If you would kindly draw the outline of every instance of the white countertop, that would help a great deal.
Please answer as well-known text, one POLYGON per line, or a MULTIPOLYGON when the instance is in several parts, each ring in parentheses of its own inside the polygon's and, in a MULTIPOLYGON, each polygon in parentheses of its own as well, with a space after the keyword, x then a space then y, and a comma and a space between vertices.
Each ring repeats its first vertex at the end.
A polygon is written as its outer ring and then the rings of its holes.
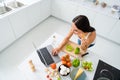
MULTIPOLYGON (((92 10, 93 11, 100 13, 104 15, 109 16, 116 19, 119 19, 120 16, 116 11, 113 15, 111 12, 111 8, 109 7, 102 8, 100 4, 96 6, 91 2, 89 1, 73 0, 68 0, 74 3, 76 3, 81 6, 85 7, 92 10)), ((16 0, 23 3, 24 4, 26 5, 18 9, 13 10, 9 12, 2 15, 0 15, 0 19, 1 18, 10 14, 22 8, 28 7, 30 5, 36 3, 40 1, 43 1, 41 0, 16 0)), ((11 1, 11 0, 8 1, 8 2, 11 1)), ((6 3, 7 3, 7 2, 6 2, 6 3)))
POLYGON ((6 3, 14 1, 23 2, 21 3, 28 4, 26 5, 32 4, 36 2, 40 1, 42 0, 6 0, 5 3, 6 3))
POLYGON ((82 1, 83 0, 70 0, 71 2, 76 3, 81 6, 86 7, 86 8, 96 12, 100 13, 104 15, 109 16, 116 19, 119 19, 120 15, 116 12, 112 14, 111 10, 112 12, 112 10, 110 6, 111 5, 107 5, 107 7, 103 8, 102 8, 100 4, 96 5, 94 5, 94 3, 86 0, 82 1))
MULTIPOLYGON (((47 73, 45 71, 46 68, 40 60, 35 50, 29 57, 28 55, 28 58, 21 63, 18 67, 22 72, 27 79, 30 80, 47 80, 46 77, 47 73), (34 72, 33 73, 30 69, 29 63, 28 65, 29 60, 32 60, 34 65, 35 65, 36 71, 34 72)), ((100 56, 90 51, 89 50, 89 55, 83 56, 85 57, 81 60, 90 61, 94 64, 93 65, 94 70, 92 72, 86 71, 85 72, 85 73, 87 77, 86 76, 85 80, 89 80, 93 79, 96 68, 98 63, 99 59, 102 59, 100 56)), ((54 48, 56 46, 62 41, 63 37, 59 35, 56 33, 54 34, 52 36, 48 38, 49 39, 45 41, 39 48, 44 47, 47 45, 52 44, 54 48), (57 41, 53 40, 53 36, 55 35, 56 36, 56 40, 57 41)), ((66 79, 64 80, 70 80, 69 76, 67 77, 62 77, 62 80, 66 79)), ((63 52, 58 55, 62 56, 64 54, 63 52)), ((58 66, 62 63, 60 62, 56 64, 58 65, 56 66, 58 66)), ((52 79, 55 80, 57 79, 52 79)))
MULTIPOLYGON (((23 4, 24 4, 24 6, 17 8, 11 8, 12 10, 4 14, 0 15, 0 19, 1 19, 8 16, 9 15, 14 13, 18 11, 27 7, 31 6, 31 5, 41 1, 43 0, 15 0, 17 1, 23 4)), ((9 1, 5 1, 6 6, 8 3, 14 1, 12 0, 7 0, 9 1)), ((9 7, 9 6, 8 5, 8 7, 9 7)))
POLYGON ((16 0, 23 3, 27 5, 30 5, 40 1, 43 1, 41 0, 16 0))

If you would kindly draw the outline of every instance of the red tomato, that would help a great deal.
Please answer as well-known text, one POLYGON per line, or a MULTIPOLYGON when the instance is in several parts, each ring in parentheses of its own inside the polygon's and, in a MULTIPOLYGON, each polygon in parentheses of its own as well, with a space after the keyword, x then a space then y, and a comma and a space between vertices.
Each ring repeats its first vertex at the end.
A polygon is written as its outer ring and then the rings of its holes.
POLYGON ((71 67, 72 63, 71 65, 71 62, 68 62, 67 65, 69 67, 71 67))
POLYGON ((65 61, 65 57, 63 55, 61 58, 61 61, 65 61))
POLYGON ((67 62, 66 61, 62 61, 62 64, 67 65, 67 62))
POLYGON ((56 63, 52 63, 51 65, 50 63, 50 66, 52 69, 56 69, 56 63))

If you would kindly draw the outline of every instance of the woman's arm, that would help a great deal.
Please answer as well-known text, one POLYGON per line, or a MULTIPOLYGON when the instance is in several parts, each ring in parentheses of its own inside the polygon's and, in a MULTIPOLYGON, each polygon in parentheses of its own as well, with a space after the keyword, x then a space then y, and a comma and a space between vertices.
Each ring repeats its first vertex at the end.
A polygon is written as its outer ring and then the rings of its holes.
POLYGON ((67 35, 62 42, 62 43, 57 47, 61 50, 69 40, 73 34, 73 32, 72 27, 71 29, 67 35))
POLYGON ((96 32, 94 31, 95 32, 91 32, 91 33, 88 37, 87 39, 82 39, 82 42, 81 47, 83 50, 87 50, 87 49, 91 43, 95 40, 96 36, 96 32))
POLYGON ((74 27, 72 27, 67 35, 61 43, 57 48, 53 49, 53 53, 52 51, 53 55, 54 55, 58 53, 65 45, 69 40, 73 34, 73 30, 74 32, 73 28, 74 27))

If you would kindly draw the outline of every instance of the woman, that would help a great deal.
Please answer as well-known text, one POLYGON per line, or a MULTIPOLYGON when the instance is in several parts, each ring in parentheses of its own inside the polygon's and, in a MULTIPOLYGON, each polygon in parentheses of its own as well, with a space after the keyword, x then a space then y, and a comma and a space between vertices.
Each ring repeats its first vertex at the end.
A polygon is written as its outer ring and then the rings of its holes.
POLYGON ((77 35, 79 37, 78 42, 78 43, 81 47, 82 49, 86 51, 88 47, 90 47, 94 45, 95 43, 94 44, 96 36, 96 32, 94 28, 90 26, 89 21, 87 17, 83 15, 80 15, 76 17, 72 20, 72 26, 68 34, 64 39, 62 42, 57 48, 53 49, 53 55, 57 55, 59 52, 63 47, 69 40, 73 34, 77 35))

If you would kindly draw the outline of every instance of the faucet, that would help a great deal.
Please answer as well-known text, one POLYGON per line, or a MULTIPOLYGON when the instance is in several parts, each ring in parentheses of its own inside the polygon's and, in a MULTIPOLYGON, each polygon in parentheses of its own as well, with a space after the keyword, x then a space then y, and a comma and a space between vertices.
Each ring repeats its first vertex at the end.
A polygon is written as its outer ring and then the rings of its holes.
POLYGON ((15 7, 18 7, 17 1, 15 0, 14 1, 15 7))
POLYGON ((2 4, 3 3, 4 10, 6 11, 7 10, 7 6, 4 0, 3 0, 2 4))
POLYGON ((3 0, 3 4, 5 8, 6 6, 6 4, 3 0))

